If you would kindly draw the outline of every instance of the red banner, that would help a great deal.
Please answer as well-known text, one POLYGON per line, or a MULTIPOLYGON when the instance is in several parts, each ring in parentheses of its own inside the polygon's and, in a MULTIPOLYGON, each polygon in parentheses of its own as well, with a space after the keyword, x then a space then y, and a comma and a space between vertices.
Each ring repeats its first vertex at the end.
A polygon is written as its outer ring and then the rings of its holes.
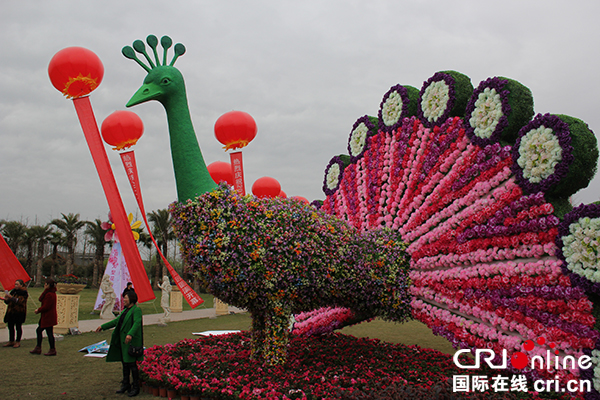
POLYGON ((129 221, 122 202, 98 128, 88 96, 79 98, 73 99, 74 105, 102 185, 123 251, 138 298, 138 302, 153 300, 155 296, 146 273, 135 241, 131 230, 129 221))
POLYGON ((147 219, 140 188, 134 151, 129 151, 120 154, 126 172, 143 218, 147 229, 152 240, 158 252, 177 286, 188 303, 193 309, 203 303, 204 301, 189 285, 184 279, 182 279, 168 261, 161 251, 153 236, 149 225, 147 219))
POLYGON ((8 245, 3 236, 0 234, 0 282, 5 290, 12 290, 14 287, 14 283, 17 279, 21 279, 25 282, 27 282, 31 279, 8 245))
POLYGON ((230 154, 231 165, 234 178, 234 187, 237 193, 243 196, 246 194, 245 190, 243 169, 242 152, 238 151, 230 154))

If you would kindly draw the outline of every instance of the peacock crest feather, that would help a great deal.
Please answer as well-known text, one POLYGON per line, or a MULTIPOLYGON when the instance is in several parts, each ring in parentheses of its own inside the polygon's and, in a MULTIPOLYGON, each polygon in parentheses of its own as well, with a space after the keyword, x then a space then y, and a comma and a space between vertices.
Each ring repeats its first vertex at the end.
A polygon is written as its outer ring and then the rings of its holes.
MULTIPOLYGON (((122 54, 127 58, 136 61, 146 72, 150 72, 153 69, 161 66, 157 49, 158 43, 158 38, 154 35, 150 35, 146 38, 146 42, 152 50, 154 57, 154 63, 148 54, 145 46, 143 40, 135 40, 133 43, 133 47, 129 46, 123 47, 122 54), (137 56, 135 52, 143 55, 147 61, 149 65, 144 64, 137 56)), ((168 50, 172 45, 172 39, 167 36, 163 36, 160 41, 161 46, 163 49, 163 55, 162 66, 167 66, 167 54, 168 50)), ((182 43, 177 43, 174 48, 174 55, 168 66, 173 66, 177 59, 187 51, 182 43)))

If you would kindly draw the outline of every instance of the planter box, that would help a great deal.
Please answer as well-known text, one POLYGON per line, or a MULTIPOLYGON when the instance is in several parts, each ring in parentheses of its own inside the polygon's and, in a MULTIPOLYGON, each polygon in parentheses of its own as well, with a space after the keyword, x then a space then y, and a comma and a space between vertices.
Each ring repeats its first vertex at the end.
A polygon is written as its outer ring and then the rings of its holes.
POLYGON ((56 285, 57 291, 58 293, 63 294, 76 294, 82 291, 86 286, 85 284, 73 284, 61 283, 57 283, 56 285))

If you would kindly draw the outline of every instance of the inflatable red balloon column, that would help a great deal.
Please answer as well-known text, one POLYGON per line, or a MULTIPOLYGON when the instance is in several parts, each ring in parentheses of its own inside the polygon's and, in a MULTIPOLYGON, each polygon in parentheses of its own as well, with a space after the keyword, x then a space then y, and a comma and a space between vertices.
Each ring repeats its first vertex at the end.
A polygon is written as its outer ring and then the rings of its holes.
POLYGON ((102 63, 96 54, 87 49, 79 47, 69 47, 57 52, 50 61, 48 68, 48 73, 53 86, 69 99, 72 99, 85 137, 102 184, 123 250, 124 255, 140 302, 151 300, 155 298, 139 254, 129 223, 100 134, 88 95, 97 88, 103 78, 104 68, 102 63))
MULTIPOLYGON (((218 141, 223 144, 226 151, 240 149, 248 145, 255 137, 257 133, 257 126, 252 116, 247 113, 240 111, 232 111, 222 115, 216 122, 214 127, 215 135, 218 141)), ((245 195, 245 188, 244 184, 242 155, 241 150, 230 154, 232 170, 234 178, 234 187, 239 194, 245 195)))
POLYGON ((216 161, 208 165, 207 168, 211 177, 215 183, 219 184, 222 182, 226 182, 229 186, 234 186, 234 177, 232 167, 230 163, 220 161, 216 161))
POLYGON ((281 191, 281 186, 279 182, 275 179, 270 177, 263 177, 256 180, 252 187, 252 193, 256 196, 260 198, 274 198, 280 195, 281 191))

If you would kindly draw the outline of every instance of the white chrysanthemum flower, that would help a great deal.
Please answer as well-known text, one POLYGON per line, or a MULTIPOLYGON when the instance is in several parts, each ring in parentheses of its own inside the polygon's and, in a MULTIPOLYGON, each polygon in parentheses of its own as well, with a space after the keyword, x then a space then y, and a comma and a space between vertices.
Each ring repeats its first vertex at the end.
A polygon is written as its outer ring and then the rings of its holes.
POLYGON ((555 168, 562 159, 562 149, 558 139, 551 129, 542 125, 538 128, 530 130, 521 139, 519 150, 519 157, 517 162, 523 171, 523 177, 534 183, 538 183, 547 178, 555 172, 555 168))
POLYGON ((339 164, 335 163, 329 168, 329 169, 327 173, 326 183, 327 187, 331 190, 333 190, 338 186, 340 173, 340 168, 339 164))
POLYGON ((487 139, 490 138, 500 120, 503 115, 502 108, 502 99, 495 89, 485 88, 483 92, 479 94, 477 101, 475 103, 475 107, 471 115, 469 122, 474 129, 474 134, 478 137, 487 139))
POLYGON ((432 82, 425 90, 421 100, 421 107, 425 118, 430 122, 435 122, 445 113, 449 100, 449 93, 450 89, 444 80, 432 82))
POLYGON ((383 121, 386 126, 391 126, 395 124, 399 121, 402 112, 403 102, 401 96, 398 92, 394 91, 388 97, 383 105, 382 110, 382 117, 383 121))
POLYGON ((368 127, 362 122, 351 132, 350 145, 351 155, 355 157, 359 155, 363 150, 365 145, 368 132, 368 127))
POLYGON ((586 278, 594 282, 600 282, 600 272, 599 268, 600 258, 598 252, 599 247, 597 245, 600 241, 600 218, 594 218, 584 217, 573 223, 569 227, 570 234, 563 238, 563 246, 562 250, 567 263, 567 268, 573 272, 586 278))

